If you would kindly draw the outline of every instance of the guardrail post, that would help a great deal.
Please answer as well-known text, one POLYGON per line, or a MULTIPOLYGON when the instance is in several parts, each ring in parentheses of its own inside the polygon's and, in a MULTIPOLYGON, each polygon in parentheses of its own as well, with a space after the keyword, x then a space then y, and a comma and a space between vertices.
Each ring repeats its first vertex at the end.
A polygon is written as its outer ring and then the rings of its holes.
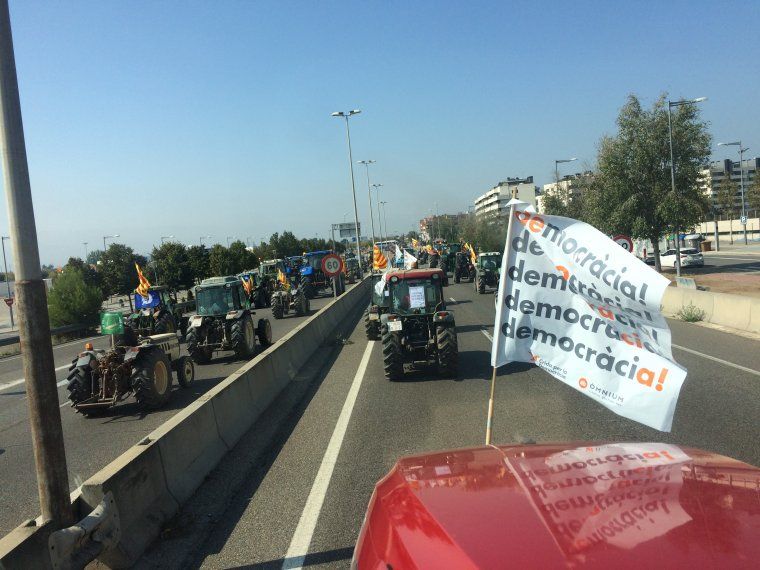
POLYGON ((12 247, 16 278, 16 297, 18 301, 19 333, 30 413, 30 420, 42 517, 59 529, 73 523, 73 514, 69 494, 67 469, 56 382, 47 306, 46 286, 42 277, 24 137, 8 4, 7 0, 0 0, 0 140, 12 247))

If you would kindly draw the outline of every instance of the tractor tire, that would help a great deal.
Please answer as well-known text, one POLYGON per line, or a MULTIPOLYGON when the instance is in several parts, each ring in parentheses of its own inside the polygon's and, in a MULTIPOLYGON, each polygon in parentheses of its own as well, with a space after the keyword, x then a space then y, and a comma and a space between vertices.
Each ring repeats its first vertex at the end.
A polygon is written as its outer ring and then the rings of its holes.
POLYGON ((382 342, 384 369, 386 379, 390 381, 394 381, 402 379, 403 375, 403 358, 401 340, 398 334, 385 330, 382 335, 382 342))
POLYGON ((294 298, 293 302, 296 316, 300 317, 305 315, 307 313, 308 309, 307 310, 309 300, 304 290, 303 289, 299 289, 294 298))
POLYGON ((256 329, 256 335, 260 344, 262 348, 266 348, 272 345, 272 331, 270 321, 262 318, 258 321, 256 329))
POLYGON ((172 380, 172 371, 171 364, 167 356, 161 350, 156 348, 139 354, 134 362, 131 380, 131 385, 138 403, 143 409, 157 409, 168 403, 170 397, 172 380))
POLYGON ((213 351, 205 347, 199 346, 201 340, 198 327, 188 329, 186 340, 187 349, 194 362, 200 364, 205 364, 210 361, 213 351))
POLYGON ((173 332, 176 332, 176 325, 173 316, 168 312, 164 312, 156 321, 154 327, 154 334, 161 334, 173 332))
POLYGON ((233 323, 230 330, 230 337, 232 348, 237 358, 246 359, 251 357, 255 351, 255 329, 251 318, 247 314, 233 323))
MULTIPOLYGON (((74 407, 79 403, 83 402, 90 398, 92 394, 91 384, 92 380, 92 374, 88 366, 83 366, 79 367, 73 366, 68 377, 68 382, 67 389, 69 393, 69 400, 74 407)), ((83 415, 88 416, 93 411, 79 410, 83 415)))
POLYGON ((477 281, 477 291, 480 295, 485 293, 486 283, 485 285, 485 280, 483 277, 479 277, 477 281))
POLYGON ((459 271, 455 271, 454 276, 454 280, 456 284, 459 284, 460 282, 460 276, 459 271))
POLYGON ((313 299, 315 296, 315 290, 313 285, 312 284, 307 282, 308 283, 303 284, 302 288, 308 300, 309 299, 313 299))
POLYGON ((458 364, 458 344, 455 326, 438 326, 436 332, 436 342, 438 366, 438 371, 442 376, 454 378, 457 376, 458 364))
POLYGON ((194 366, 192 358, 188 356, 182 356, 175 362, 175 368, 179 385, 183 388, 188 388, 194 379, 194 366))
POLYGON ((272 314, 274 318, 278 320, 284 318, 284 305, 282 299, 282 297, 278 295, 273 301, 272 306, 272 314))
POLYGON ((380 340, 380 324, 379 320, 371 320, 369 317, 369 311, 365 309, 364 318, 366 336, 368 340, 380 340))
POLYGON ((124 332, 119 339, 115 341, 116 345, 127 346, 135 346, 139 343, 139 338, 136 332, 130 324, 124 323, 124 332))

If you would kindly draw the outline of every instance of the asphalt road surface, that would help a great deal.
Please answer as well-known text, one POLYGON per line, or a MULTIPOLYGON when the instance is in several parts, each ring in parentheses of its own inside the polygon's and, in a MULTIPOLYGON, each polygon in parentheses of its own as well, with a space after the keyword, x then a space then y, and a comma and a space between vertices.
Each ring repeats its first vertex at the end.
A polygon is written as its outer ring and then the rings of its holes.
MULTIPOLYGON (((82 350, 87 339, 54 347, 54 354, 70 484, 72 490, 176 413, 239 368, 244 363, 235 359, 231 352, 217 353, 210 364, 195 366, 196 379, 188 389, 179 388, 175 380, 171 400, 167 406, 158 411, 142 412, 132 398, 98 416, 86 418, 72 409, 67 400, 66 378, 72 358, 82 350)), ((28 408, 20 356, 0 360, 0 480, 2 487, 0 494, 0 534, 4 535, 27 519, 36 517, 40 512, 37 493, 35 470, 28 419, 28 408)), ((273 320, 270 309, 258 309, 254 319, 265 317, 270 319, 274 342, 307 317, 288 316, 281 320, 273 320)), ((330 297, 311 300, 311 314, 329 302, 330 297)), ((96 349, 109 346, 109 336, 91 339, 96 349)))
MULTIPOLYGON (((281 436, 272 443, 263 461, 247 467, 244 460, 261 426, 254 426, 184 508, 173 528, 141 559, 140 567, 182 567, 225 568, 244 566, 280 568, 297 566, 347 568, 374 484, 386 474, 400 455, 483 444, 490 375, 489 359, 494 310, 493 294, 477 295, 471 284, 452 284, 444 292, 457 320, 461 370, 457 379, 442 379, 429 370, 417 370, 401 382, 389 382, 384 379, 380 342, 367 342, 361 321, 350 334, 349 341, 338 348, 301 401, 288 410, 281 436), (220 489, 234 480, 241 483, 226 501, 220 498, 220 489)), ((529 364, 511 365, 499 370, 494 435, 495 443, 596 440, 657 441, 707 448, 760 466, 760 354, 758 342, 692 324, 671 321, 675 358, 689 370, 676 411, 672 434, 662 433, 620 417, 529 364)))

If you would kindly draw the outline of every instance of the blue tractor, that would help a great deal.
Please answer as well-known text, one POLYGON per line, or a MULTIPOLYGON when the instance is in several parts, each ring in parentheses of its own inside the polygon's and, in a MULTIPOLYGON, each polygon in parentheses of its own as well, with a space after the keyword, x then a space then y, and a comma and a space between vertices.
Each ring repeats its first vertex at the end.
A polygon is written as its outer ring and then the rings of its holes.
MULTIPOLYGON (((326 255, 334 253, 330 250, 317 251, 304 253, 302 264, 300 268, 301 279, 301 283, 307 298, 312 299, 319 293, 332 293, 333 283, 333 279, 326 276, 322 269, 322 260, 326 255)), ((345 291, 345 283, 342 272, 336 279, 336 284, 337 294, 339 295, 345 291)))

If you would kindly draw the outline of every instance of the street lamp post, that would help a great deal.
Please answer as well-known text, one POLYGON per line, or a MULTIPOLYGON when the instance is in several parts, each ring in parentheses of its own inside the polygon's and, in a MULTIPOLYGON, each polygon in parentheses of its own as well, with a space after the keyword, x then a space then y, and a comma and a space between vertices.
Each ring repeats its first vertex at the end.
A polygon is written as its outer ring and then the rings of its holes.
POLYGON ((577 160, 578 159, 574 157, 570 159, 563 159, 555 160, 555 173, 556 191, 560 190, 559 189, 559 181, 558 168, 558 164, 563 163, 567 163, 572 162, 577 160))
POLYGON ((103 250, 105 254, 106 246, 106 240, 108 239, 112 239, 120 237, 120 235, 119 234, 115 234, 113 235, 103 236, 104 250, 103 250))
MULTIPOLYGON (((4 245, 5 240, 10 240, 10 237, 2 236, 2 245, 4 268, 4 277, 7 287, 7 297, 11 298, 10 284, 8 274, 7 263, 4 245)), ((15 328, 14 327, 13 305, 8 305, 10 313, 11 329, 15 328)))
POLYGON ((372 203, 371 194, 371 189, 369 173, 369 165, 377 162, 373 160, 363 160, 361 161, 357 161, 361 164, 364 164, 366 168, 367 179, 368 189, 368 195, 370 211, 370 215, 373 240, 373 249, 376 241, 372 203))
MULTIPOLYGON (((747 245, 748 241, 746 227, 746 221, 745 194, 743 174, 743 153, 750 149, 748 147, 744 148, 741 141, 734 141, 736 142, 724 143, 718 143, 718 146, 738 146, 740 159, 739 163, 740 173, 741 203, 741 212, 743 224, 744 244, 747 245)), ((730 173, 729 178, 730 180, 730 173)))
POLYGON ((172 239, 176 236, 172 235, 168 235, 170 236, 161 236, 161 243, 163 246, 165 238, 166 239, 172 239))
POLYGON ((88 251, 88 242, 83 242, 83 243, 85 250, 85 260, 84 258, 85 263, 87 263, 88 251))
POLYGON ((376 190, 376 199, 378 214, 378 228, 380 235, 380 240, 383 241, 388 238, 383 238, 382 224, 380 208, 379 193, 379 189, 384 185, 376 183, 371 186, 376 190))
POLYGON ((385 205, 388 203, 385 201, 381 201, 382 208, 383 212, 383 216, 385 229, 386 242, 389 238, 389 237, 387 225, 387 211, 385 205))
POLYGON ((360 236, 358 217, 358 211, 356 199, 355 183, 350 135, 349 121, 349 117, 360 113, 361 111, 356 109, 346 112, 336 112, 332 113, 332 117, 341 117, 345 119, 349 156, 349 160, 352 188, 353 204, 354 208, 355 220, 356 246, 356 253, 359 264, 359 273, 362 278, 363 274, 361 267, 360 236))
MULTIPOLYGON (((706 97, 699 97, 699 98, 675 101, 668 101, 668 127, 670 154, 671 172, 671 185, 674 196, 676 196, 675 177, 675 170, 673 146, 671 108, 681 106, 687 104, 695 104, 706 100, 706 97)), ((676 223, 675 232, 676 256, 675 264, 676 270, 676 274, 679 278, 681 273, 680 248, 680 224, 676 223)))

